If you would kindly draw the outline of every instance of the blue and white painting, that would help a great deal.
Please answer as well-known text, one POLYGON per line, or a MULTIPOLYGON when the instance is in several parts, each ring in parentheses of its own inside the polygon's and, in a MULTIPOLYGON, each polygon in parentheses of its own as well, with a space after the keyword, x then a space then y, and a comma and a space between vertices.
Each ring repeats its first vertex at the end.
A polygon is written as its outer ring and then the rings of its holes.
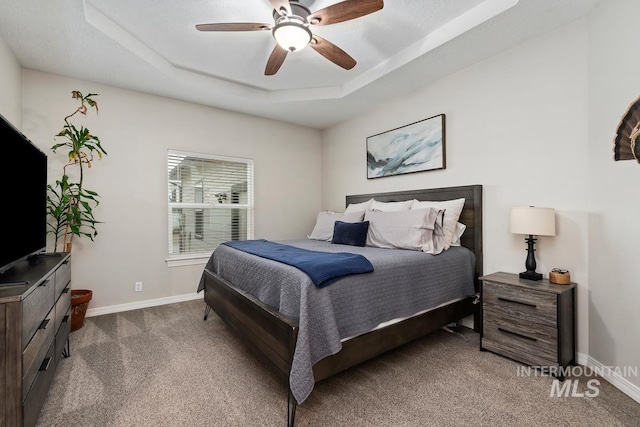
POLYGON ((367 138, 367 178, 373 178, 445 168, 445 115, 442 114, 367 138))

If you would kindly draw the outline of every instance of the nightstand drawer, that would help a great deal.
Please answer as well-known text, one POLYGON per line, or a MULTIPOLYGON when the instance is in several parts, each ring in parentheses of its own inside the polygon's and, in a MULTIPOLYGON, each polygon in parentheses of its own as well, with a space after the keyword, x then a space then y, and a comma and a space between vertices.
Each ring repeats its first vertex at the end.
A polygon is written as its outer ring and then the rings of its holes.
POLYGON ((557 325, 557 298, 555 294, 552 294, 505 284, 485 281, 482 288, 483 310, 493 310, 502 312, 506 316, 523 320, 551 325, 557 325))
POLYGON ((488 350, 497 352, 513 359, 533 365, 555 365, 558 363, 557 356, 558 352, 557 341, 557 332, 551 328, 538 327, 536 328, 523 328, 522 325, 506 324, 500 321, 494 322, 485 318, 483 328, 482 347, 488 350))

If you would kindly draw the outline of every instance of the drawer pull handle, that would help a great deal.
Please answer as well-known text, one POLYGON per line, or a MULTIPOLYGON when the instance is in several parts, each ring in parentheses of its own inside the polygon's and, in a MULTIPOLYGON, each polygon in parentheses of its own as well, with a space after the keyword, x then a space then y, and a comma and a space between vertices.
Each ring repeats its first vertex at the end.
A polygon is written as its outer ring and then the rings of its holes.
POLYGON ((62 323, 64 323, 68 322, 69 318, 69 315, 65 315, 62 320, 62 323))
POLYGON ((69 286, 68 288, 67 286, 64 290, 63 288, 62 294, 67 294, 70 290, 69 286))
POLYGON ((64 261, 63 264, 64 265, 66 265, 71 261, 68 259, 64 261))
POLYGON ((50 321, 50 319, 46 319, 39 325, 38 329, 46 329, 50 321))
POLYGON ((498 330, 505 333, 513 335, 532 341, 537 341, 537 339, 533 337, 531 337, 518 333, 507 330, 499 327, 498 330))
POLYGON ((50 280, 51 279, 46 279, 48 280, 44 280, 39 286, 46 287, 50 280))
POLYGON ((52 358, 50 357, 44 359, 39 370, 40 371, 46 371, 49 369, 51 361, 52 358))
POLYGON ((508 302, 514 303, 531 307, 535 308, 536 306, 536 304, 529 303, 511 299, 500 297, 498 297, 498 300, 508 302))

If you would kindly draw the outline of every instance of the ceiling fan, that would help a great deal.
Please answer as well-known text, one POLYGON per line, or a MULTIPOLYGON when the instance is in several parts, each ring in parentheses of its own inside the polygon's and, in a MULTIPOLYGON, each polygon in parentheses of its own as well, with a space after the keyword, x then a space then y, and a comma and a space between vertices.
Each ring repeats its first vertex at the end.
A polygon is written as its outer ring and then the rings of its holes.
POLYGON ((361 17, 377 11, 383 9, 383 0, 345 0, 312 13, 306 6, 300 4, 298 0, 268 0, 274 9, 273 14, 274 23, 212 23, 195 25, 198 31, 271 31, 273 36, 277 43, 268 59, 265 70, 267 76, 275 75, 280 68, 288 53, 298 51, 309 45, 327 59, 345 69, 350 70, 356 65, 356 61, 339 47, 317 35, 313 34, 309 27, 328 25, 346 21, 361 17))

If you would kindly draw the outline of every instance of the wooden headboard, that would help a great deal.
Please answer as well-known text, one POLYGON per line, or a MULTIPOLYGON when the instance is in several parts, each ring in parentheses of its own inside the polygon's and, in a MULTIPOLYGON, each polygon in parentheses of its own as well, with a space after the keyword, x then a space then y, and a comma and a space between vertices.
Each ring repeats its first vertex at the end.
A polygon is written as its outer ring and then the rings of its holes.
POLYGON ((464 198, 465 202, 459 221, 467 226, 461 240, 461 245, 469 249, 476 255, 476 279, 483 275, 483 259, 482 216, 482 184, 465 186, 425 189, 394 192, 351 195, 346 196, 346 207, 351 203, 359 203, 374 199, 382 202, 401 201, 416 199, 422 201, 441 201, 464 198))

